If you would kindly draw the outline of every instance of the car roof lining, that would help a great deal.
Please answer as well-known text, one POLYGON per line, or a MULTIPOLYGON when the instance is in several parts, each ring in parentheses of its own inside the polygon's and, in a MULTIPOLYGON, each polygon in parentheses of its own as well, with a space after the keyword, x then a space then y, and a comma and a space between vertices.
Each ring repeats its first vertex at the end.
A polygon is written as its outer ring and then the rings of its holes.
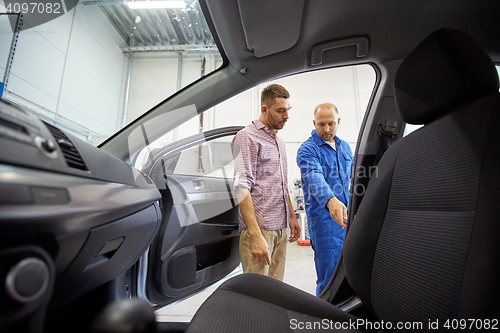
POLYGON ((261 0, 248 1, 249 0, 238 0, 238 6, 246 41, 246 45, 249 50, 253 51, 255 57, 259 58, 278 53, 289 49, 296 44, 300 36, 304 6, 304 0, 277 0, 273 1, 261 0), (261 37, 266 35, 266 39, 261 37), (254 4, 257 1, 259 5, 254 4))
MULTIPOLYGON (((441 28, 451 28, 463 31, 472 36, 490 55, 495 62, 500 62, 500 41, 490 31, 500 31, 500 6, 493 1, 445 1, 425 0, 412 2, 392 0, 374 2, 358 0, 320 1, 307 1, 304 5, 299 38, 293 46, 286 51, 274 53, 264 57, 258 57, 248 48, 245 27, 237 1, 208 0, 207 5, 218 36, 229 60, 237 70, 245 70, 245 75, 255 82, 260 83, 281 76, 313 69, 310 61, 312 49, 317 44, 356 37, 366 37, 370 43, 366 58, 357 58, 355 47, 329 51, 332 55, 319 66, 315 66, 319 69, 363 62, 379 62, 403 59, 422 40, 433 32, 441 28), (472 17, 482 17, 480 24, 463 18, 472 17), (449 8, 452 2, 454 7, 452 12, 449 8)), ((259 47, 270 47, 274 40, 272 34, 267 33, 259 36, 259 47)))

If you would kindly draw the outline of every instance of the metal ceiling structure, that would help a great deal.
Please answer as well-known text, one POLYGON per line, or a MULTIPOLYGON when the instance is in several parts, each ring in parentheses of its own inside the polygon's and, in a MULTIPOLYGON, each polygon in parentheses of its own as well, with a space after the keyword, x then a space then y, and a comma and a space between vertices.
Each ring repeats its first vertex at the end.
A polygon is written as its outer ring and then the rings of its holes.
MULTIPOLYGON (((128 54, 128 64, 121 122, 122 128, 126 125, 128 114, 132 70, 134 59, 134 54, 140 52, 161 52, 174 53, 178 55, 177 91, 181 89, 182 66, 183 54, 188 53, 200 54, 201 66, 201 76, 204 76, 205 57, 201 58, 201 53, 212 53, 220 57, 219 52, 197 0, 185 0, 186 6, 181 9, 168 8, 150 9, 130 9, 126 4, 126 0, 93 0, 81 2, 85 5, 98 5, 107 17, 109 21, 123 39, 126 46, 118 47, 122 52, 128 54)), ((200 115, 200 132, 203 127, 203 119, 200 115)), ((174 131, 174 139, 176 135, 174 131)))
POLYGON ((127 46, 119 48, 124 52, 143 52, 164 51, 179 52, 218 52, 216 45, 197 1, 186 1, 186 8, 178 9, 131 9, 122 1, 98 1, 84 1, 83 5, 99 5, 117 32, 121 35, 127 46))

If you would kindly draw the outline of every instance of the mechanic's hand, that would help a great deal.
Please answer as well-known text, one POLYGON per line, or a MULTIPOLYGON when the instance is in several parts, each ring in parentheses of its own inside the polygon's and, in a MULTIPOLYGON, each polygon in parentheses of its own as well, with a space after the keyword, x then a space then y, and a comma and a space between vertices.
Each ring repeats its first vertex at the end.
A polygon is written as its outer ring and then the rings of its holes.
POLYGON ((251 245, 250 246, 252 256, 252 260, 254 260, 263 264, 271 265, 271 258, 268 244, 262 234, 252 237, 250 241, 251 245))
POLYGON ((294 242, 298 240, 300 236, 301 229, 298 222, 296 217, 293 213, 290 217, 289 228, 290 226, 290 234, 289 241, 290 243, 294 242))
POLYGON ((347 209, 345 205, 336 198, 332 197, 328 202, 327 205, 330 215, 333 220, 337 222, 338 225, 345 229, 346 225, 345 226, 345 221, 347 221, 347 209))

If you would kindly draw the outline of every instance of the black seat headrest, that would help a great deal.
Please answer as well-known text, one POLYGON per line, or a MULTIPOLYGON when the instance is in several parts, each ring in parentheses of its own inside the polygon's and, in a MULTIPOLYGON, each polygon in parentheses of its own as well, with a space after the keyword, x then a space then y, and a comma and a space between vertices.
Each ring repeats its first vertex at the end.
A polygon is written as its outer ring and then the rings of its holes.
POLYGON ((493 93, 498 92, 499 84, 498 74, 490 57, 472 37, 460 31, 449 29, 441 29, 431 34, 415 48, 401 64, 396 74, 394 82, 394 94, 397 107, 404 121, 411 124, 427 124, 448 113, 459 106, 463 105, 493 93))

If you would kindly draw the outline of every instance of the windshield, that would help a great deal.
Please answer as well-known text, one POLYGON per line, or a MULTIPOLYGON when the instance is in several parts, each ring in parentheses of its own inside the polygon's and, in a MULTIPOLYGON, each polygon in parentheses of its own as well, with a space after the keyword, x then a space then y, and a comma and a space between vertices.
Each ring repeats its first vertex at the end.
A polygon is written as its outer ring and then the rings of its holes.
POLYGON ((53 0, 37 4, 32 2, 0 0, 0 74, 3 78, 0 90, 2 99, 22 106, 45 121, 69 131, 73 134, 94 145, 98 145, 119 130, 179 90, 222 66, 222 59, 197 1, 134 1, 130 4, 124 1, 103 1, 53 0), (157 5, 161 3, 176 3, 179 8, 143 8, 133 9, 128 6, 144 6, 148 3, 157 5))

